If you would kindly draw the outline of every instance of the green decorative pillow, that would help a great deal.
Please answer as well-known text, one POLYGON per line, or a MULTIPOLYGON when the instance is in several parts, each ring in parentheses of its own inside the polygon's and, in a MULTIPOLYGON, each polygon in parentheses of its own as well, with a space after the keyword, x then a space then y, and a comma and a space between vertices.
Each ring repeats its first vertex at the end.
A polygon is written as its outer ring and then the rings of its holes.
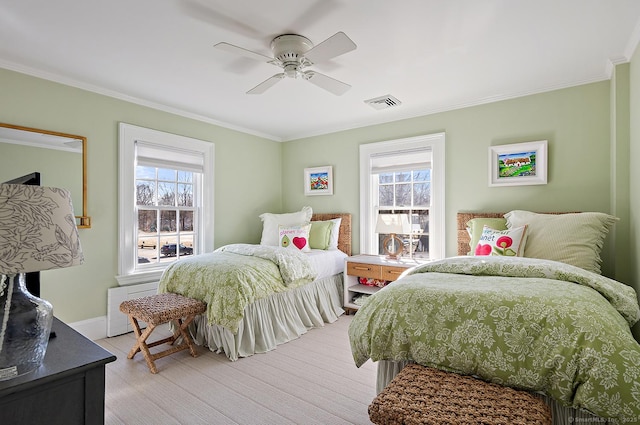
POLYGON ((476 218, 469 220, 466 224, 471 240, 470 241, 470 248, 469 255, 473 255, 477 246, 483 231, 485 225, 493 229, 498 230, 507 230, 506 219, 501 217, 499 218, 476 218))
POLYGON ((524 252, 524 257, 547 259, 557 261, 576 266, 600 275, 601 271, 600 265, 601 261, 600 254, 606 236, 618 218, 604 213, 596 212, 571 213, 563 214, 542 214, 517 210, 504 214, 509 228, 519 227, 524 225, 528 225, 526 242, 524 252))
POLYGON ((310 252, 309 239, 311 224, 302 224, 304 225, 286 226, 280 225, 278 229, 279 242, 279 246, 287 248, 295 248, 304 252, 310 252))
POLYGON ((311 224, 311 229, 309 233, 309 244, 311 249, 318 249, 325 250, 329 248, 331 237, 331 233, 334 225, 334 221, 312 221, 311 224))
POLYGON ((496 230, 485 225, 479 241, 474 251, 476 256, 494 255, 497 256, 523 256, 527 233, 526 235, 527 225, 521 227, 505 230, 496 230))

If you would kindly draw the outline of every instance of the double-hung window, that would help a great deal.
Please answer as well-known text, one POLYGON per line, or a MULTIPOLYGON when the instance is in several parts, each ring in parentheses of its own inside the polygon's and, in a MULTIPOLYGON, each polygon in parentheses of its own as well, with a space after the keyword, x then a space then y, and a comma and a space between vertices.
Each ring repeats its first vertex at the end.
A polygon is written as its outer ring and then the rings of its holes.
POLYGON ((122 123, 120 127, 120 230, 119 281, 123 284, 128 284, 156 280, 167 265, 185 256, 201 253, 213 249, 213 161, 214 147, 212 143, 148 129, 122 123))
POLYGON ((383 254, 383 240, 389 235, 376 233, 377 215, 392 214, 400 215, 403 223, 403 233, 396 235, 402 240, 404 247, 404 256, 432 259, 442 258, 444 254, 444 133, 435 134, 391 141, 360 145, 361 187, 361 252, 371 254, 383 254))

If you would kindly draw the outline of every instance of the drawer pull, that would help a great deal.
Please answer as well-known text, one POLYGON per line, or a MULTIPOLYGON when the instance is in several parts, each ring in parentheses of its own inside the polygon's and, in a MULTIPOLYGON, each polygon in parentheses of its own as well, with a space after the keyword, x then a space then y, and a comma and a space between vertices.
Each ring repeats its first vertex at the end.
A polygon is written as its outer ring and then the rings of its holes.
POLYGON ((386 272, 389 274, 399 275, 403 273, 400 271, 394 270, 390 270, 386 272))
POLYGON ((354 270, 365 271, 371 271, 371 269, 370 267, 358 266, 354 266, 353 268, 354 270))

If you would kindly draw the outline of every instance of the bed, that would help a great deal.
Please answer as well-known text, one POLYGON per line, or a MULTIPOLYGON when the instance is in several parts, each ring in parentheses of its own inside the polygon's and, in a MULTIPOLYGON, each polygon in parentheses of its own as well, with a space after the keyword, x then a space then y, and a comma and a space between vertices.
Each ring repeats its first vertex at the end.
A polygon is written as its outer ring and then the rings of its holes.
MULTIPOLYGON (((212 351, 225 354, 232 361, 274 349, 279 345, 299 337, 312 328, 335 322, 343 314, 342 299, 344 260, 351 252, 351 215, 343 213, 312 214, 306 206, 301 212, 285 214, 263 214, 263 236, 260 245, 232 244, 219 248, 213 252, 185 258, 168 267, 160 281, 158 292, 172 292, 207 302, 207 313, 196 317, 190 329, 196 343, 207 347, 212 351), (286 233, 284 229, 297 232, 308 226, 301 221, 310 221, 312 226, 325 230, 323 226, 330 223, 335 227, 328 230, 325 249, 313 249, 303 252, 290 246, 286 248, 273 245, 282 242, 272 238, 270 231, 280 228, 285 247, 299 242, 298 233, 286 233), (278 219, 286 224, 278 225, 278 219)), ((307 237, 310 243, 315 239, 307 237)))
POLYGON ((475 376, 488 381, 530 391, 543 397, 551 406, 555 425, 582 422, 640 424, 640 347, 631 334, 630 327, 640 319, 640 311, 635 291, 630 287, 601 275, 599 254, 607 232, 615 222, 615 218, 601 213, 539 214, 516 211, 507 213, 458 213, 459 256, 432 262, 412 269, 395 282, 367 299, 353 319, 349 329, 349 334, 354 360, 358 367, 369 359, 378 362, 378 393, 408 363, 413 362, 452 372, 475 376), (466 255, 469 251, 482 253, 484 241, 494 242, 493 248, 508 255, 466 255), (521 241, 514 234, 522 225, 526 226, 521 241), (485 223, 503 225, 505 230, 498 230, 485 223), (482 228, 480 239, 473 227, 482 228), (499 232, 491 239, 491 230, 499 232), (509 240, 499 239, 509 234, 509 240))

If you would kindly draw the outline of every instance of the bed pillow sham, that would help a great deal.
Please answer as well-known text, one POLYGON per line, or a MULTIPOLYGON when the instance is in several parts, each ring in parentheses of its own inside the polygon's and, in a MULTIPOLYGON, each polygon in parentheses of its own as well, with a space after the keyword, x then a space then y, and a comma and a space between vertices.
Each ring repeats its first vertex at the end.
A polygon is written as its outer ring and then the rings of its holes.
POLYGON ((608 214, 597 212, 590 212, 559 214, 540 214, 527 211, 516 210, 505 214, 508 229, 528 225, 528 235, 524 250, 525 257, 553 260, 576 266, 601 275, 601 259, 600 254, 607 234, 618 219, 608 214))
POLYGON ((279 247, 297 249, 303 252, 311 252, 309 239, 311 224, 306 224, 302 225, 287 226, 279 225, 278 233, 279 247))
POLYGON ((338 250, 338 245, 339 235, 341 223, 341 218, 330 219, 329 221, 333 222, 333 226, 331 230, 331 232, 328 249, 334 250, 338 250))
POLYGON ((312 213, 312 208, 308 206, 304 206, 301 211, 281 214, 265 213, 261 214, 259 217, 263 222, 263 230, 260 245, 279 246, 279 226, 297 225, 309 223, 311 221, 312 213))
POLYGON ((470 220, 465 224, 470 237, 470 248, 469 255, 473 255, 480 239, 485 225, 496 230, 507 230, 506 219, 502 217, 497 218, 475 218, 470 220))
POLYGON ((473 253, 477 256, 485 256, 489 255, 502 256, 515 256, 522 257, 524 252, 524 248, 527 236, 527 225, 511 229, 503 230, 497 230, 485 225, 477 245, 473 253))
POLYGON ((311 249, 315 249, 328 250, 331 238, 332 229, 334 225, 333 221, 312 221, 309 236, 309 244, 311 249))

